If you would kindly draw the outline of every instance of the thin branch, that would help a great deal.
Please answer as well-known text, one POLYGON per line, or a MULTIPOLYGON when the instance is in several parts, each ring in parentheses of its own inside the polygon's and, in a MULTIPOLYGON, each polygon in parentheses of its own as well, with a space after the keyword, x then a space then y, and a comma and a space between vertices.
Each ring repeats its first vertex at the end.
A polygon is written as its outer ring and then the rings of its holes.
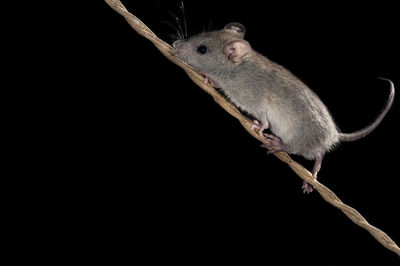
MULTIPOLYGON (((183 69, 192 80, 200 87, 212 96, 217 103, 227 112, 239 120, 242 125, 252 136, 265 143, 256 132, 250 130, 252 123, 249 119, 243 116, 237 108, 218 93, 215 89, 208 85, 204 84, 204 77, 187 64, 174 56, 172 47, 160 39, 141 21, 135 16, 127 11, 123 4, 118 0, 104 0, 109 5, 118 13, 123 16, 135 31, 152 42, 159 50, 163 54, 171 61, 183 69)), ((356 224, 365 229, 378 241, 385 247, 400 256, 400 249, 392 239, 384 232, 368 223, 364 217, 355 209, 343 203, 332 191, 312 177, 311 173, 301 165, 295 161, 285 152, 278 152, 273 154, 279 159, 287 164, 300 178, 314 186, 320 195, 328 202, 339 209, 356 224)))

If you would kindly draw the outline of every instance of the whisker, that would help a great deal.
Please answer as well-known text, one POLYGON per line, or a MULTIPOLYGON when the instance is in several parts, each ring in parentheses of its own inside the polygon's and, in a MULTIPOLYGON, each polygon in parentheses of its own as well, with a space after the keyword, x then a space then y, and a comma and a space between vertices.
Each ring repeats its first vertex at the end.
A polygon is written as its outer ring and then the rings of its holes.
POLYGON ((179 1, 175 0, 175 4, 176 8, 173 10, 179 9, 178 15, 177 15, 165 6, 159 1, 155 1, 160 8, 165 12, 167 13, 169 17, 173 19, 173 23, 167 21, 171 19, 169 19, 161 22, 173 29, 176 32, 177 38, 183 40, 188 38, 188 29, 184 4, 182 0, 179 1))
POLYGON ((212 27, 212 24, 213 22, 211 18, 208 24, 208 27, 207 31, 211 31, 212 27))
POLYGON ((175 21, 180 31, 182 36, 185 37, 185 35, 182 28, 181 23, 181 22, 178 17, 175 17, 175 21))
POLYGON ((178 36, 179 35, 173 34, 172 33, 167 35, 171 41, 171 43, 175 42, 176 41, 182 40, 183 39, 178 36))
POLYGON ((188 37, 187 22, 186 18, 186 14, 184 6, 183 0, 181 0, 180 10, 181 10, 183 16, 184 28, 184 35, 186 39, 188 37))
POLYGON ((162 23, 173 29, 176 35, 179 39, 184 39, 183 33, 174 25, 171 23, 165 20, 161 21, 161 23, 162 23))
MULTIPOLYGON (((167 13, 174 21, 177 27, 174 26, 173 28, 177 31, 179 30, 178 36, 182 39, 185 39, 185 35, 182 28, 181 23, 181 22, 178 16, 171 11, 160 3, 159 1, 158 3, 167 13)), ((169 25, 172 26, 172 24, 169 25)))

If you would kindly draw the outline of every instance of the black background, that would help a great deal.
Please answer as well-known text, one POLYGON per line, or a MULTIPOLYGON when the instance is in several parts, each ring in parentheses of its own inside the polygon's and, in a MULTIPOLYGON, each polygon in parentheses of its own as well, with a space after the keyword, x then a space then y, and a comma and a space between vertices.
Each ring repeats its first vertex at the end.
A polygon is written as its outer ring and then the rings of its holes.
MULTIPOLYGON (((355 265, 375 259, 386 265, 399 261, 399 257, 379 244, 368 232, 352 223, 343 213, 323 200, 317 192, 305 196, 301 190, 302 181, 285 164, 266 153, 236 120, 218 106, 211 97, 194 84, 182 70, 164 58, 152 44, 134 31, 123 18, 102 1, 95 1, 88 11, 69 15, 68 36, 61 39, 65 46, 55 53, 65 68, 53 70, 61 86, 52 96, 52 113, 44 115, 43 122, 55 125, 49 134, 48 154, 57 175, 65 175, 65 186, 71 188, 63 207, 73 204, 71 225, 78 221, 86 231, 87 242, 120 247, 120 258, 134 251, 145 256, 149 262, 159 258, 166 262, 205 263, 243 260, 245 265, 251 265, 256 260, 264 264, 271 262, 280 265, 294 259, 297 263, 355 265)), ((390 78, 399 87, 397 24, 395 6, 382 2, 352 4, 336 2, 313 4, 270 1, 204 1, 184 1, 189 34, 211 29, 220 29, 227 23, 236 21, 244 24, 247 30, 246 37, 254 49, 286 67, 313 89, 327 105, 343 132, 352 132, 369 124, 382 109, 388 94, 388 84, 377 77, 390 78)), ((358 210, 369 222, 384 231, 399 245, 400 239, 398 168, 399 132, 396 121, 400 115, 397 95, 392 108, 379 127, 367 137, 354 143, 344 143, 325 157, 319 179, 344 202, 358 210)), ((175 33, 165 22, 174 23, 168 12, 181 16, 175 0, 161 1, 140 1, 124 0, 124 5, 166 41, 171 41, 169 34, 175 33)), ((310 169, 313 163, 295 156, 295 159, 310 169)))

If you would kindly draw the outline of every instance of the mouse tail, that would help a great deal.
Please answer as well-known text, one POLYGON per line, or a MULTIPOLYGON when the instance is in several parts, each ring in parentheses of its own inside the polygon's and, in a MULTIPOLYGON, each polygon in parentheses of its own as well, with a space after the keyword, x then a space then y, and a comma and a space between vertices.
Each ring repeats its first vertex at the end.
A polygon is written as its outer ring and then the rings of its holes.
POLYGON ((379 78, 387 81, 390 83, 390 93, 386 104, 383 110, 380 114, 375 120, 375 121, 368 126, 360 130, 356 131, 352 133, 340 133, 339 136, 339 140, 342 142, 347 142, 354 141, 360 139, 364 137, 373 131, 380 123, 388 112, 392 105, 394 99, 395 91, 394 85, 392 81, 388 79, 383 78, 379 78))

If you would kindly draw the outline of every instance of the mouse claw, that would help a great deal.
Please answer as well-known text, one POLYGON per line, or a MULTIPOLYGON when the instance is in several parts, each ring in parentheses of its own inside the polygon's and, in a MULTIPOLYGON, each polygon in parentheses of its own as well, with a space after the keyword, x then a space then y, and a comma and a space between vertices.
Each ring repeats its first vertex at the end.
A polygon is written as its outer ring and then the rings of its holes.
POLYGON ((207 85, 210 83, 211 86, 212 84, 212 83, 207 76, 204 76, 204 84, 207 85))
POLYGON ((268 155, 273 154, 277 152, 286 151, 282 148, 274 148, 268 151, 267 152, 268 155))
POLYGON ((270 134, 266 134, 262 132, 270 127, 268 122, 263 125, 262 125, 256 120, 254 120, 252 125, 250 129, 253 131, 258 130, 258 134, 262 140, 268 141, 269 135, 270 134))
POLYGON ((282 141, 280 138, 270 134, 265 134, 265 133, 263 134, 266 141, 268 141, 268 143, 262 144, 261 147, 269 149, 270 150, 266 153, 268 154, 271 154, 282 151, 288 152, 289 151, 287 147, 282 141))
POLYGON ((313 187, 312 185, 304 181, 302 187, 303 192, 304 194, 308 194, 312 192, 314 188, 313 187))
POLYGON ((260 123, 256 120, 254 120, 252 125, 251 126, 250 130, 252 131, 259 130, 260 130, 261 126, 260 128, 260 123))
POLYGON ((213 87, 214 88, 216 88, 216 83, 210 78, 205 74, 201 74, 204 76, 204 83, 205 85, 209 85, 213 87))

